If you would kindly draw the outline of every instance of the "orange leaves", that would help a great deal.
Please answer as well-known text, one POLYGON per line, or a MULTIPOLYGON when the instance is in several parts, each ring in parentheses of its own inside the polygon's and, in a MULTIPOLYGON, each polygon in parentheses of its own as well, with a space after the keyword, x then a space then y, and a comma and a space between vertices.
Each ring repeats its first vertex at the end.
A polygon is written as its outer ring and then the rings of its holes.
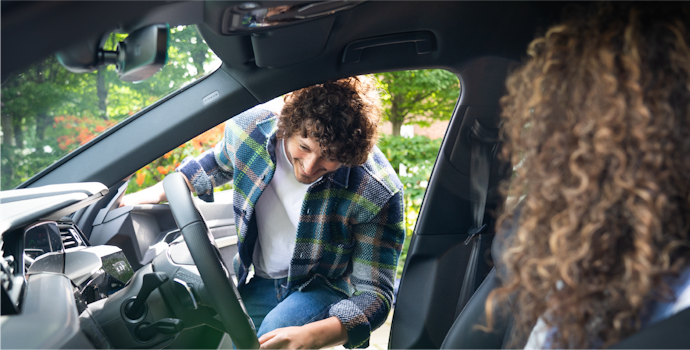
POLYGON ((61 129, 64 135, 57 137, 58 145, 62 150, 71 150, 77 145, 83 145, 100 133, 106 130, 117 123, 112 120, 104 120, 99 118, 87 117, 79 117, 70 115, 58 116, 54 117, 54 127, 59 130, 61 129))
POLYGON ((217 143, 221 140, 223 135, 224 129, 224 124, 219 124, 217 126, 190 140, 192 146, 198 151, 202 152, 209 148, 213 147, 217 143))
POLYGON ((83 127, 78 129, 79 133, 76 138, 80 145, 84 144, 96 136, 90 130, 85 127, 83 127))
POLYGON ((153 161, 136 172, 134 181, 130 182, 128 192, 137 191, 153 185, 161 180, 168 174, 174 171, 186 157, 194 157, 199 155, 204 151, 213 147, 222 139, 224 130, 224 123, 213 128, 187 142, 166 153, 159 158, 153 161))
POLYGON ((136 174, 136 182, 139 187, 141 187, 143 184, 146 178, 146 174, 142 171, 138 171, 136 174))
POLYGON ((69 136, 60 136, 57 138, 58 144, 58 145, 62 150, 66 150, 68 146, 74 142, 74 140, 69 136))
POLYGON ((203 145, 201 141, 195 138, 195 139, 190 140, 190 142, 193 148, 199 151, 202 151, 203 149, 203 145))

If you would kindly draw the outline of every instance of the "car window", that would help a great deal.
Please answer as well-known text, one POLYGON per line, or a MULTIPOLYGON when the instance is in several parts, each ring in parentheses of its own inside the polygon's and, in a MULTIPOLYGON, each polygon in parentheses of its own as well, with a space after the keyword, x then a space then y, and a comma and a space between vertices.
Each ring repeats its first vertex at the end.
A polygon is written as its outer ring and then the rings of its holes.
MULTIPOLYGON (((378 83, 384 111, 382 130, 382 134, 377 145, 392 165, 404 186, 406 237, 397 270, 396 287, 399 282, 414 228, 433 167, 452 113, 460 93, 460 82, 454 74, 444 70, 415 70, 374 74, 378 83)), ((211 148, 223 138, 224 122, 172 150, 140 169, 130 178, 126 193, 132 193, 154 185, 175 169, 188 156, 194 157, 211 148)), ((387 321, 372 334, 372 339, 376 339, 376 344, 388 344, 392 316, 392 312, 387 321)), ((282 107, 282 96, 263 105, 278 114, 282 107)), ((217 194, 215 199, 222 198, 221 203, 231 203, 229 193, 225 195, 217 194)), ((230 183, 213 189, 217 192, 232 190, 230 183)), ((334 349, 345 349, 341 346, 334 349)))
MULTIPOLYGON (((170 93, 217 69, 221 63, 202 39, 195 26, 171 27, 167 63, 153 78, 137 83, 119 81, 113 65, 87 74, 74 74, 63 68, 53 55, 11 76, 2 83, 1 94, 1 143, 1 178, 0 185, 2 190, 14 188, 57 160, 83 145, 102 132, 133 115, 170 93)), ((117 41, 121 41, 127 35, 113 34, 107 40, 105 50, 113 49, 117 41)))
MULTIPOLYGON (((436 158, 453 110, 460 93, 460 82, 454 74, 444 70, 417 70, 382 73, 374 75, 378 83, 383 107, 383 116, 382 135, 377 145, 395 169, 404 186, 407 236, 397 274, 401 273, 412 233, 436 158)), ((188 156, 196 157, 222 140, 224 123, 222 123, 172 150, 137 171, 129 181, 127 193, 132 193, 154 185, 175 169, 188 156)), ((264 104, 266 107, 278 113, 282 107, 282 96, 264 104)), ((233 187, 229 184, 214 188, 215 191, 225 191, 233 187)))

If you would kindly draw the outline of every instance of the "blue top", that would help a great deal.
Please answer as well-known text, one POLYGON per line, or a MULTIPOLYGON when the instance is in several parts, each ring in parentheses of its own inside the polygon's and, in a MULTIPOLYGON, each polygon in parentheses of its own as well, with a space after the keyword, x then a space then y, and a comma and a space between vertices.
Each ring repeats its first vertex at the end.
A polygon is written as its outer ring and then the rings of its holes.
POLYGON ((668 318, 685 309, 690 307, 690 267, 687 267, 680 275, 676 281, 670 285, 677 300, 669 302, 653 302, 650 308, 650 315, 643 324, 643 327, 652 325, 664 319, 668 318))

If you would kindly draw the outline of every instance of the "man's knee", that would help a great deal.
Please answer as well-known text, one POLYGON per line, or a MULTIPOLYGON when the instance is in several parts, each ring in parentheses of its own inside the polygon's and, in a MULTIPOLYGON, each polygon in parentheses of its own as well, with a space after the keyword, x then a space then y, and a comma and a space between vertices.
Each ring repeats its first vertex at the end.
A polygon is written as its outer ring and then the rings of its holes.
POLYGON ((304 292, 296 291, 292 293, 267 314, 260 326, 257 334, 260 336, 276 329, 281 328, 295 326, 300 326, 327 318, 332 305, 342 300, 344 296, 340 295, 326 286, 316 284, 306 288, 304 292))

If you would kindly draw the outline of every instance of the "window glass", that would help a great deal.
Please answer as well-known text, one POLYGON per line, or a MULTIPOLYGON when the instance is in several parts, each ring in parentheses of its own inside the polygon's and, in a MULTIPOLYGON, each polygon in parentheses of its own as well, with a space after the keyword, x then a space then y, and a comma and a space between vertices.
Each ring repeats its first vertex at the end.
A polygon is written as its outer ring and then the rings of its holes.
MULTIPOLYGON (((99 134, 168 94, 188 84, 218 68, 221 62, 210 50, 194 26, 171 27, 167 65, 150 79, 137 83, 119 81, 113 65, 85 74, 76 74, 68 71, 52 56, 30 66, 22 72, 13 75, 2 84, 1 91, 1 176, 0 186, 2 190, 14 188, 57 160, 89 141, 99 134)), ((115 34, 108 39, 105 49, 113 49, 117 41, 121 41, 126 35, 115 34)))
POLYGON ((378 143, 379 147, 395 169, 404 187, 406 226, 407 235, 398 268, 398 278, 400 277, 424 194, 449 121, 460 93, 460 82, 455 74, 441 69, 389 72, 376 75, 382 90, 382 102, 384 109, 384 134, 378 143))

